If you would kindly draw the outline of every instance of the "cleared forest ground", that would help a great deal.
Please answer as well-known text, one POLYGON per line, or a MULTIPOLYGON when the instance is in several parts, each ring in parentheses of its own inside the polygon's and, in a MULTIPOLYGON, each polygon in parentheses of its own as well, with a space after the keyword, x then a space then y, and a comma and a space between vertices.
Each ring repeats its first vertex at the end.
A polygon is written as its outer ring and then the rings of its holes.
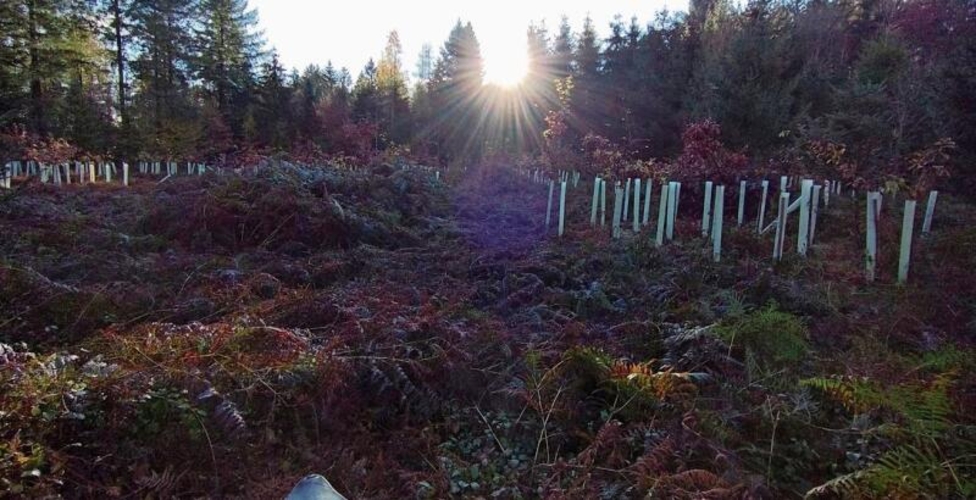
MULTIPOLYGON (((307 472, 322 473, 348 498, 646 498, 791 498, 848 473, 823 491, 829 495, 960 498, 974 495, 974 335, 976 331, 976 209, 948 198, 940 208, 936 231, 916 248, 910 284, 897 287, 889 270, 872 286, 862 281, 860 210, 843 196, 823 212, 811 258, 771 263, 771 241, 730 223, 721 264, 700 239, 694 201, 685 202, 676 243, 656 249, 647 233, 613 241, 606 230, 589 228, 589 197, 584 186, 570 198, 568 233, 561 240, 544 232, 545 190, 504 168, 484 167, 438 179, 422 169, 383 166, 357 170, 308 169, 280 163, 253 174, 138 180, 132 187, 20 185, 0 198, 0 489, 13 496, 281 498, 307 472)), ((879 256, 879 269, 891 269, 898 256, 894 242, 879 256)), ((881 241, 897 241, 897 229, 893 222, 880 228, 881 241)))

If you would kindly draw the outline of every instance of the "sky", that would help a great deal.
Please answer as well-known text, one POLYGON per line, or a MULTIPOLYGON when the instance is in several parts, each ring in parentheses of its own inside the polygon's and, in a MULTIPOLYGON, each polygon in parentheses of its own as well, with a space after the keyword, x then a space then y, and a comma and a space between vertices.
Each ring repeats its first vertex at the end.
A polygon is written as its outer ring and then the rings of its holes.
POLYGON ((249 0, 250 7, 258 9, 260 26, 270 47, 276 48, 283 66, 301 70, 310 64, 324 65, 330 59, 336 67, 347 67, 355 79, 369 58, 379 59, 390 31, 397 30, 403 47, 404 70, 413 78, 418 54, 425 42, 433 46, 435 58, 456 21, 471 22, 481 45, 488 80, 509 84, 525 70, 525 31, 530 23, 544 21, 551 34, 555 32, 562 16, 566 15, 575 32, 579 31, 586 16, 590 14, 601 37, 608 36, 609 24, 617 13, 627 22, 635 15, 643 26, 660 10, 687 11, 687 0, 397 0, 249 0))

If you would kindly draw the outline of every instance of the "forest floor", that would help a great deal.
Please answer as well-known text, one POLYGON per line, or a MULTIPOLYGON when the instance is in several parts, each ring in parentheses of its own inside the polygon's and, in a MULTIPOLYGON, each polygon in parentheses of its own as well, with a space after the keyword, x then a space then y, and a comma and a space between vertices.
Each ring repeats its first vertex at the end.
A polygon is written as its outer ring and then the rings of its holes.
POLYGON ((686 190, 676 242, 655 249, 648 231, 611 241, 608 230, 588 226, 590 183, 571 191, 567 234, 560 239, 545 230, 546 189, 504 168, 479 168, 438 181, 425 169, 384 166, 358 170, 306 169, 280 163, 253 174, 139 180, 132 186, 50 186, 24 182, 0 196, 0 497, 59 495, 69 498, 281 498, 306 473, 322 473, 348 498, 797 498, 815 488, 826 497, 962 498, 976 496, 976 374, 976 207, 940 196, 934 233, 917 240, 910 283, 893 285, 901 211, 886 199, 878 283, 863 282, 861 208, 842 195, 822 212, 810 258, 771 262, 772 241, 728 220, 723 262, 712 263, 710 246, 699 236, 696 192, 686 190))

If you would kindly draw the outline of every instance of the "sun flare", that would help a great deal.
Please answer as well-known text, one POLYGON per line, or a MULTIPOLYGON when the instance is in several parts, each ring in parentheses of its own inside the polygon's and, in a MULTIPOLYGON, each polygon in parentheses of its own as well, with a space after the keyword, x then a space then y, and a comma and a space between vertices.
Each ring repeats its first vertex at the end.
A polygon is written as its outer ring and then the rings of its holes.
POLYGON ((528 71, 528 55, 523 40, 516 38, 516 40, 492 39, 482 42, 485 68, 485 83, 505 87, 513 87, 522 82, 528 71))

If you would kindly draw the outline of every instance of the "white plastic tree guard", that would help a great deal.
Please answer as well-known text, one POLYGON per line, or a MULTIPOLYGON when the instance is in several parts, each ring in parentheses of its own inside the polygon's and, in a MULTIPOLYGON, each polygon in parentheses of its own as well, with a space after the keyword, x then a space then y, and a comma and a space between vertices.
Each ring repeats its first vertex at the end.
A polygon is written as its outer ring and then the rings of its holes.
POLYGON ((741 227, 744 221, 745 207, 746 194, 747 190, 747 185, 746 181, 742 180, 739 186, 738 210, 737 215, 737 226, 741 227))
POLYGON ((670 184, 665 181, 661 183, 660 193, 659 210, 657 223, 655 243, 659 247, 663 244, 666 231, 667 215, 670 205, 669 200, 670 188, 670 184))
POLYGON ((624 193, 619 182, 615 185, 614 208, 612 227, 612 238, 616 239, 621 237, 621 230, 622 214, 624 206, 624 193))
POLYGON ((798 228, 797 245, 797 253, 803 256, 807 255, 809 236, 809 230, 813 181, 808 179, 801 180, 801 192, 799 209, 800 213, 798 228))
POLYGON ((904 209, 901 239, 898 274, 898 283, 902 284, 906 282, 908 278, 910 264, 916 209, 917 200, 906 200, 904 209))
POLYGON ((628 214, 630 194, 632 179, 628 178, 626 182, 626 185, 623 197, 623 206, 622 221, 628 221, 628 214))
POLYGON ((936 204, 939 192, 936 190, 932 190, 929 194, 927 202, 925 215, 923 221, 922 234, 930 233, 936 204))
POLYGON ((812 197, 812 206, 810 226, 809 237, 809 245, 813 245, 816 232, 817 223, 819 211, 819 202, 821 193, 823 188, 819 185, 815 185, 813 188, 812 197))
POLYGON ((548 201, 546 213, 546 229, 548 233, 551 223, 551 216, 553 200, 554 188, 554 181, 550 180, 549 184, 548 197, 548 201))
POLYGON ((715 199, 714 218, 712 224, 713 260, 718 263, 721 259, 722 237, 724 209, 725 185, 716 187, 715 199))
POLYGON ((594 182, 594 188, 592 198, 592 202, 590 224, 591 226, 595 226, 597 221, 598 208, 599 200, 599 195, 601 182, 601 178, 597 176, 594 182))
POLYGON ((677 218, 678 214, 678 210, 680 206, 680 198, 682 183, 680 182, 676 182, 676 187, 674 201, 675 209, 673 222, 677 218))
POLYGON ((710 230, 712 201, 713 185, 713 181, 705 181, 704 196, 702 220, 701 224, 702 236, 705 237, 709 236, 710 230))
POLYGON ((648 226, 650 222, 651 204, 652 196, 653 188, 652 190, 653 182, 649 177, 646 181, 644 201, 643 218, 643 225, 648 226))
POLYGON ((762 182, 762 194, 760 202, 757 230, 761 235, 764 227, 766 207, 766 203, 768 195, 769 181, 764 179, 762 182))
POLYGON ((640 232, 640 224, 641 220, 640 207, 641 185, 641 179, 637 178, 634 182, 633 216, 633 226, 632 228, 635 234, 640 232))
POLYGON ((123 172, 123 185, 125 186, 129 186, 129 166, 126 162, 122 164, 123 172))
POLYGON ((780 181, 780 192, 786 192, 788 189, 788 177, 786 176, 781 176, 780 181))
POLYGON ((566 197, 567 181, 562 181, 560 195, 559 218, 558 235, 563 237, 565 226, 566 202, 566 197))
POLYGON ((866 273, 866 280, 872 283, 875 279, 877 249, 877 209, 880 197, 880 193, 876 192, 868 192, 866 203, 866 251, 865 255, 866 273))
POLYGON ((601 199, 600 204, 600 209, 601 227, 605 227, 606 218, 607 194, 607 184, 605 179, 601 179, 600 196, 601 199))
POLYGON ((774 243, 774 259, 778 261, 782 259, 786 235, 786 224, 788 219, 790 195, 788 190, 780 193, 776 224, 776 233, 774 243))
POLYGON ((674 234, 674 222, 676 217, 678 196, 678 189, 679 183, 675 182, 669 182, 668 188, 669 188, 668 198, 667 215, 666 234, 668 241, 673 240, 674 234))

